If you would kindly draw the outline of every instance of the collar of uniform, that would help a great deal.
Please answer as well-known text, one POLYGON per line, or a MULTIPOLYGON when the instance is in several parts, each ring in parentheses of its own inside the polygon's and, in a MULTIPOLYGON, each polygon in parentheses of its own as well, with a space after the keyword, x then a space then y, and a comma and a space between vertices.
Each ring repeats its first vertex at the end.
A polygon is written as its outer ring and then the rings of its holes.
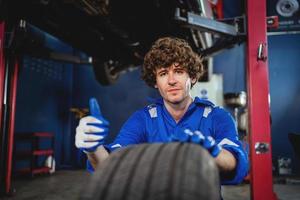
POLYGON ((194 103, 198 105, 199 104, 201 104, 205 106, 210 106, 214 107, 215 105, 211 102, 208 100, 198 98, 200 97, 195 97, 194 102, 194 103))
MULTIPOLYGON (((213 103, 208 100, 204 99, 200 99, 199 97, 195 97, 193 102, 198 105, 201 104, 206 106, 210 106, 214 107, 215 106, 214 103, 213 103)), ((151 103, 159 104, 160 105, 164 105, 163 98, 161 97, 159 98, 148 98, 148 101, 151 103)))
POLYGON ((202 103, 202 101, 198 98, 193 101, 189 106, 187 110, 182 117, 177 123, 168 111, 165 106, 162 98, 158 99, 157 99, 156 103, 162 106, 163 114, 164 114, 166 118, 165 118, 169 123, 171 125, 174 127, 178 125, 179 124, 181 124, 183 120, 187 118, 191 113, 193 113, 197 106, 197 103, 202 103))
MULTIPOLYGON (((169 112, 168 111, 163 103, 163 102, 162 100, 162 104, 163 116, 164 114, 166 118, 165 118, 169 123, 171 125, 174 127, 180 124, 182 124, 182 120, 183 121, 187 118, 188 118, 189 115, 194 112, 197 107, 197 106, 194 100, 189 106, 187 110, 182 117, 178 122, 177 124, 176 122, 169 112)), ((159 105, 161 103, 160 101, 159 105)))

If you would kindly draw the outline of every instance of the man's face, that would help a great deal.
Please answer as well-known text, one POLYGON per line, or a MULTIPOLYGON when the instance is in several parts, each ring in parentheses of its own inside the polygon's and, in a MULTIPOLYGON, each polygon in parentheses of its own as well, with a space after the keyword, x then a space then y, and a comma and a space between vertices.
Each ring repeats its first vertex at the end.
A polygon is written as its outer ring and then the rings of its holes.
POLYGON ((189 95, 192 81, 196 80, 192 80, 186 70, 179 65, 177 64, 172 64, 170 67, 166 68, 161 68, 156 70, 156 83, 155 88, 158 88, 159 91, 164 100, 168 102, 173 104, 177 104, 182 102, 188 98, 189 98, 189 95))

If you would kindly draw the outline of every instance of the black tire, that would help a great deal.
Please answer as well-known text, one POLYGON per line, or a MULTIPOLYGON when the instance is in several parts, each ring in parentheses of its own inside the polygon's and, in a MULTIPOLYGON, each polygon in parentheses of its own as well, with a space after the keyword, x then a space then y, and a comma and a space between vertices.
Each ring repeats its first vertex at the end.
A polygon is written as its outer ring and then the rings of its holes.
POLYGON ((93 62, 93 68, 94 74, 96 79, 101 85, 106 86, 114 84, 118 79, 119 77, 119 72, 114 72, 114 69, 120 66, 112 65, 115 63, 111 63, 108 61, 104 61, 96 60, 94 61, 93 62))
POLYGON ((183 143, 169 143, 167 144, 145 144, 128 147, 117 151, 111 154, 107 160, 97 169, 88 186, 85 186, 84 194, 81 199, 110 200, 164 200, 177 200, 181 199, 194 200, 215 200, 220 199, 219 173, 213 159, 208 152, 198 145, 183 143))

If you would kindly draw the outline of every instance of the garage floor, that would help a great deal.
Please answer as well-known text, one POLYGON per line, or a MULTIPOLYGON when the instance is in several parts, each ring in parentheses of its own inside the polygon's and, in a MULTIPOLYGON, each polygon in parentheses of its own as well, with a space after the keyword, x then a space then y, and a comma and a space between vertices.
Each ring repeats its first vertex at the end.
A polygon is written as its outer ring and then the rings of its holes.
MULTIPOLYGON (((84 186, 88 179, 89 175, 86 171, 82 170, 74 170, 72 171, 57 171, 55 174, 51 175, 38 176, 30 179, 19 179, 14 181, 13 184, 16 189, 15 195, 11 197, 6 197, 2 200, 62 200, 77 199, 81 192, 84 192, 84 186)), ((244 184, 237 186, 229 186, 223 187, 223 196, 225 200, 245 200, 250 199, 250 188, 248 184, 244 184)), ((300 200, 300 183, 296 184, 275 184, 274 189, 278 196, 280 200, 300 200)))

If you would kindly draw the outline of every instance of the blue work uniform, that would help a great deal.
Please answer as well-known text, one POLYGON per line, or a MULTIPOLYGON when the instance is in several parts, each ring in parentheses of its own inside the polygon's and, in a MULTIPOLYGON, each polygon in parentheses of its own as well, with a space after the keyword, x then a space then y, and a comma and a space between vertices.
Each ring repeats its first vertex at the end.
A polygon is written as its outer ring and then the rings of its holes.
MULTIPOLYGON (((199 130, 206 136, 212 136, 221 147, 231 152, 235 157, 237 161, 237 165, 234 177, 229 180, 221 180, 222 184, 236 184, 242 181, 248 170, 248 156, 243 149, 239 140, 238 140, 236 127, 233 119, 230 113, 219 107, 214 106, 214 104, 209 101, 200 99, 196 97, 182 118, 177 124, 164 105, 162 98, 156 100, 155 103, 135 112, 125 123, 113 143, 103 146, 110 152, 111 152, 118 148, 134 144, 147 143, 166 143, 171 142, 171 135, 179 131, 187 129, 194 131, 199 130)), ((90 165, 88 162, 88 168, 92 170, 90 165)))

